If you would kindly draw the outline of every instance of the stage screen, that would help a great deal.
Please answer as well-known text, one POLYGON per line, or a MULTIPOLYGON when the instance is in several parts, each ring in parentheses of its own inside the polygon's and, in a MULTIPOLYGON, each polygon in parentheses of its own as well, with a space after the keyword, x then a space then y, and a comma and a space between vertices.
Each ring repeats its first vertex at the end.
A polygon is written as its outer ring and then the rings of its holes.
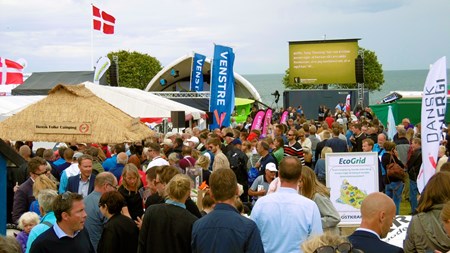
POLYGON ((347 39, 345 40, 333 40, 311 41, 299 41, 289 42, 289 61, 290 81, 291 85, 297 83, 308 84, 356 84, 355 73, 355 60, 358 54, 358 39, 347 39))

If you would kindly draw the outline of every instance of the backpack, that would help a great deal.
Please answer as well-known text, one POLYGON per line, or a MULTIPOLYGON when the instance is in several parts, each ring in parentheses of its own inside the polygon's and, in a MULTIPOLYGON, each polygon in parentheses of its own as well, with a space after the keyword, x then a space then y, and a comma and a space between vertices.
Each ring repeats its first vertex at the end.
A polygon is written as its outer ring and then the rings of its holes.
POLYGON ((230 168, 234 171, 235 171, 241 167, 242 166, 239 155, 235 150, 231 150, 231 151, 227 153, 227 157, 230 164, 230 168))
POLYGON ((211 151, 207 149, 208 150, 203 151, 202 154, 203 156, 206 152, 207 153, 210 155, 210 159, 209 168, 208 167, 209 171, 213 172, 212 171, 212 167, 214 162, 214 153, 211 151))

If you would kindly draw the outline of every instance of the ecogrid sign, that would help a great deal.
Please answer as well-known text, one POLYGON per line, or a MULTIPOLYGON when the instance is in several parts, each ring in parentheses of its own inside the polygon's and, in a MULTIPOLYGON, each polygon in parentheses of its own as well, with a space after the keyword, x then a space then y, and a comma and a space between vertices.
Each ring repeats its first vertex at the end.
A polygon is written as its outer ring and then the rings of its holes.
POLYGON ((326 178, 327 186, 330 190, 330 199, 333 204, 340 215, 342 225, 360 224, 361 218, 360 208, 362 202, 367 195, 373 192, 378 192, 378 157, 376 152, 353 152, 349 153, 329 153, 325 155, 326 167, 326 178))

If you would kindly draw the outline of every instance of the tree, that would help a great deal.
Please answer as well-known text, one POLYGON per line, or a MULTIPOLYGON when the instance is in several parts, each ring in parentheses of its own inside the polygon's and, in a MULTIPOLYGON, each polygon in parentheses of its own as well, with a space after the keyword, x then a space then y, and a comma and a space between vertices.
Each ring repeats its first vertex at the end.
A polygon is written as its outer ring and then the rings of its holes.
MULTIPOLYGON (((370 91, 381 90, 381 88, 384 83, 384 76, 382 68, 382 64, 379 63, 375 52, 362 48, 359 49, 364 51, 364 88, 370 91)), ((286 88, 297 89, 317 89, 318 87, 317 85, 305 84, 289 84, 289 67, 286 71, 282 81, 286 88)), ((342 88, 356 88, 355 84, 332 84, 331 87, 342 88)))
MULTIPOLYGON (((131 52, 123 50, 108 53, 108 57, 112 63, 113 56, 117 56, 118 58, 119 82, 119 86, 132 88, 145 89, 150 81, 162 68, 161 64, 156 58, 151 56, 147 54, 143 54, 135 51, 131 52)), ((107 80, 109 81, 109 70, 108 72, 107 80)))

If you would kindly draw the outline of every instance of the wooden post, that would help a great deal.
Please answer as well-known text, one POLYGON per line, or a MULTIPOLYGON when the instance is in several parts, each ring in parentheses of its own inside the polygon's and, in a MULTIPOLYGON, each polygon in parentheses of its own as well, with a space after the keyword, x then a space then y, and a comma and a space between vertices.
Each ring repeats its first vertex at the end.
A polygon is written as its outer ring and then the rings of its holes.
POLYGON ((0 235, 6 236, 7 211, 7 165, 5 157, 1 154, 0 155, 0 206, 3 208, 0 208, 0 235))

